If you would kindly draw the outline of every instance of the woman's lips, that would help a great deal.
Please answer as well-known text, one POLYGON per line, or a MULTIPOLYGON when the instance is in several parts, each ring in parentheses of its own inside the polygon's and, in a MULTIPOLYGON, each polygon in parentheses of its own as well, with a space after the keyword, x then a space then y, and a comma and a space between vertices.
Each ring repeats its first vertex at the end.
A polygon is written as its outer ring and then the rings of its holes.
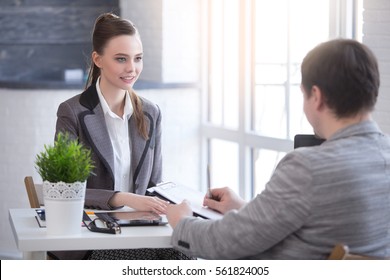
POLYGON ((136 77, 137 76, 130 76, 128 77, 121 77, 121 80, 125 82, 126 83, 130 84, 134 82, 136 77))

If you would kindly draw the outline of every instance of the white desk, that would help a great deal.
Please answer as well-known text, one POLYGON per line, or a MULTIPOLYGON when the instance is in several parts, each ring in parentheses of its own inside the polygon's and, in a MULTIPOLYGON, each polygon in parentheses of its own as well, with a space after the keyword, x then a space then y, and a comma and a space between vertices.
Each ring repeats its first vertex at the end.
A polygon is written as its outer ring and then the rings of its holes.
POLYGON ((24 256, 28 258, 43 259, 46 257, 46 251, 67 250, 115 249, 154 248, 167 248, 172 247, 170 243, 172 233, 172 229, 169 225, 161 226, 149 226, 127 227, 122 227, 122 234, 108 234, 91 232, 83 226, 80 234, 67 236, 58 236, 46 235, 46 228, 40 228, 35 218, 35 209, 27 208, 29 209, 9 209, 9 219, 18 249, 25 253, 32 252, 24 256))

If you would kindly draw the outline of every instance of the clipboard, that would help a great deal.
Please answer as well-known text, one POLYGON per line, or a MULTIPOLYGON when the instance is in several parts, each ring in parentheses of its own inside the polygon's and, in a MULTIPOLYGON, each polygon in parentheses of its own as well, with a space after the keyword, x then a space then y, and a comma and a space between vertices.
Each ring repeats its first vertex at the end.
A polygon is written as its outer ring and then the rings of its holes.
POLYGON ((221 219, 224 215, 220 213, 207 207, 203 206, 203 201, 205 194, 192 188, 187 187, 182 185, 178 185, 172 182, 165 182, 157 185, 154 187, 146 189, 151 194, 156 194, 162 198, 171 202, 171 203, 178 204, 185 200, 189 201, 193 212, 194 216, 198 216, 205 219, 210 219, 214 220, 221 219))

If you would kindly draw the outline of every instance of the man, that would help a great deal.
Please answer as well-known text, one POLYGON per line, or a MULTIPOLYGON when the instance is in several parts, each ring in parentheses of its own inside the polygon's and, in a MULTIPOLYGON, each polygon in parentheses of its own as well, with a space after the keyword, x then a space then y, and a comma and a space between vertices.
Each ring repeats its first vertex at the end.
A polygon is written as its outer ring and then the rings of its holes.
POLYGON ((345 243, 353 253, 380 256, 390 255, 390 142, 370 117, 377 99, 379 84, 379 74, 377 61, 373 54, 367 47, 356 41, 344 39, 338 39, 321 44, 308 53, 301 66, 302 78, 301 88, 304 96, 303 108, 307 118, 318 136, 327 140, 322 145, 296 149, 285 156, 278 165, 264 191, 247 204, 228 188, 212 189, 212 199, 205 198, 204 204, 224 214, 224 219, 213 221, 194 218, 187 202, 169 206, 167 212, 168 221, 174 229, 172 243, 174 247, 193 256, 210 259, 326 259, 336 243, 345 243))

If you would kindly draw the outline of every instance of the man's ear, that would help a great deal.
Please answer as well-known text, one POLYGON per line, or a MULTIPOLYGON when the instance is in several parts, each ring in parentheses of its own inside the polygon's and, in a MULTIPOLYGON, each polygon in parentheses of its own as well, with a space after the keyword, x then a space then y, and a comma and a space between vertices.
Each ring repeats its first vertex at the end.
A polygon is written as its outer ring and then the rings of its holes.
POLYGON ((100 68, 101 68, 101 58, 99 54, 95 51, 93 52, 92 53, 92 60, 95 65, 100 68))
POLYGON ((315 108, 318 110, 322 110, 323 109, 325 104, 324 101, 323 93, 321 89, 318 86, 314 85, 313 87, 312 85, 311 93, 315 104, 315 108))

